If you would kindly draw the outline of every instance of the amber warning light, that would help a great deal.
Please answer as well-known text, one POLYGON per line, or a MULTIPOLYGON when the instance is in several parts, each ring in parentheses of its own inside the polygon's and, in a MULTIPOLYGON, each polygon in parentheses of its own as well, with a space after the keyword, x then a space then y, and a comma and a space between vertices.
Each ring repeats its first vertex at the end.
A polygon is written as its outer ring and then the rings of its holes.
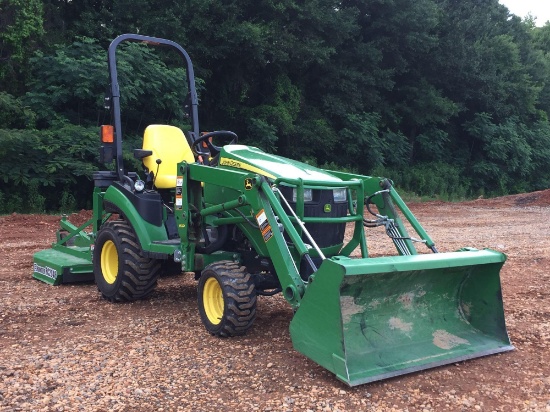
POLYGON ((100 133, 101 135, 101 142, 104 143, 113 143, 114 141, 114 127, 111 125, 103 125, 102 124, 100 133))

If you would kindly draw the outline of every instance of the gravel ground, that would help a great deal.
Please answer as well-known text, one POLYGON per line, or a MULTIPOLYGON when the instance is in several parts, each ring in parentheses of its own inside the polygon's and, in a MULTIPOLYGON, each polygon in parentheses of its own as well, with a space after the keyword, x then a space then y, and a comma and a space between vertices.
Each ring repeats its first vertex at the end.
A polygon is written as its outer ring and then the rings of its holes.
MULTIPOLYGON (((288 330, 293 311, 282 297, 259 297, 257 322, 247 335, 239 338, 221 339, 210 336, 199 321, 196 299, 196 283, 191 274, 162 278, 150 299, 129 304, 111 304, 102 300, 93 284, 50 286, 31 278, 32 253, 48 247, 54 238, 58 217, 41 215, 13 215, 0 217, 0 411, 418 411, 550 411, 550 306, 550 191, 494 199, 460 203, 433 202, 409 205, 442 251, 451 251, 463 246, 488 247, 505 252, 509 258, 501 273, 508 330, 516 351, 468 361, 349 389, 327 371, 293 350, 288 330)), ((376 231, 369 238, 369 247, 374 256, 386 253, 388 242, 376 231)), ((82 212, 70 217, 75 222, 84 221, 90 212, 82 212)))

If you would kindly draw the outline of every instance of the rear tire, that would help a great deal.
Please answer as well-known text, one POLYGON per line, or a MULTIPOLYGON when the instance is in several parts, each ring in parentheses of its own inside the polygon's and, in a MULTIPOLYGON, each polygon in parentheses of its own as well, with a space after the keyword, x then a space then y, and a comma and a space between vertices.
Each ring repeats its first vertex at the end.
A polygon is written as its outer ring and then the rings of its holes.
POLYGON ((145 298, 153 291, 160 273, 161 264, 158 260, 147 258, 142 255, 141 247, 133 230, 127 222, 120 220, 108 222, 99 230, 95 243, 93 254, 94 275, 97 286, 103 297, 112 302, 132 301, 145 298))
POLYGON ((209 265, 202 271, 198 286, 198 304, 201 320, 208 331, 215 336, 226 337, 244 335, 252 325, 255 319, 257 298, 253 277, 247 272, 245 267, 231 261, 220 261, 209 265))

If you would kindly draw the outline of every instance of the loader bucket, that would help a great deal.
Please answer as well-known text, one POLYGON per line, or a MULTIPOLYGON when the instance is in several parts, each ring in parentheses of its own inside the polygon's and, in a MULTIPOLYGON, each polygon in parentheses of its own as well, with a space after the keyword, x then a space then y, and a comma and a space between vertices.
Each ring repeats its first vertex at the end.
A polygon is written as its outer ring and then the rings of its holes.
POLYGON ((339 379, 351 386, 367 383, 421 370, 514 349, 508 337, 505 324, 499 274, 506 255, 488 250, 470 250, 451 253, 359 259, 336 257, 325 260, 308 286, 290 326, 290 334, 295 349, 337 375, 339 379))

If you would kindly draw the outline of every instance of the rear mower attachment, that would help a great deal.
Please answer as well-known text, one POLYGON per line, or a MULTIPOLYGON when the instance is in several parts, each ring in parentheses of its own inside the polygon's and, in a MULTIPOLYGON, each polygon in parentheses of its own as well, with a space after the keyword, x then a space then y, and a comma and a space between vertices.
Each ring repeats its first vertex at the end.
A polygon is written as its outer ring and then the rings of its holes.
POLYGON ((91 246, 93 242, 91 235, 85 232, 84 229, 92 224, 93 219, 91 219, 79 227, 73 225, 63 216, 60 222, 60 228, 57 232, 56 237, 56 242, 52 244, 51 248, 35 253, 33 267, 33 277, 52 285, 57 285, 65 283, 86 282, 94 280, 91 256, 91 246))

